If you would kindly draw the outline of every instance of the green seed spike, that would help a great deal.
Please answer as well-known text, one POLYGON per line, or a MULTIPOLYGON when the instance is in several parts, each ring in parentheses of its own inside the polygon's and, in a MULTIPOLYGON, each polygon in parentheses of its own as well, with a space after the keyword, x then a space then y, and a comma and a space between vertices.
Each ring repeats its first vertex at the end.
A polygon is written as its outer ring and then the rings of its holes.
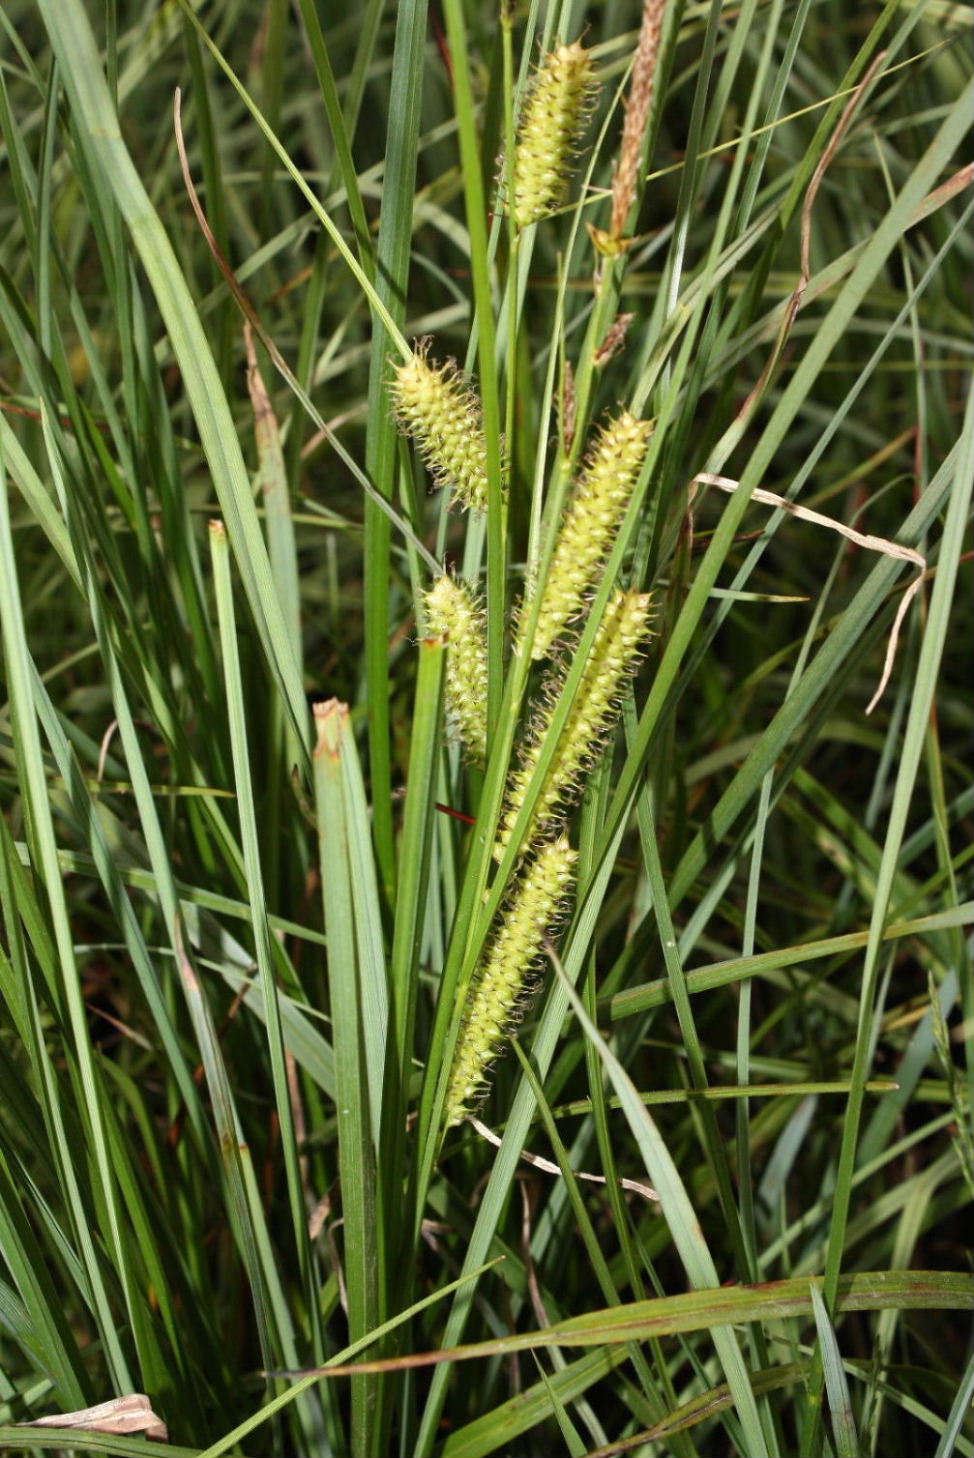
POLYGON ((563 627, 582 610, 586 595, 597 577, 626 510, 644 460, 653 426, 624 412, 600 431, 577 483, 558 536, 547 577, 530 656, 537 660, 548 656, 563 627))
MULTIPOLYGON (((581 773, 597 756, 617 716, 622 688, 636 668, 649 633, 650 595, 620 590, 609 600, 570 713, 519 847, 520 851, 559 820, 578 790, 581 773)), ((556 704, 562 693, 565 676, 563 671, 551 674, 546 684, 547 707, 540 713, 528 737, 518 769, 512 774, 493 856, 500 863, 508 845, 530 781, 545 745, 556 704)))
POLYGON ((514 883, 511 899, 471 984, 459 1034, 445 1102, 444 1117, 447 1126, 461 1122, 470 1108, 485 1096, 488 1066, 497 1054, 527 990, 529 978, 547 937, 563 908, 572 888, 576 856, 565 836, 541 847, 532 863, 522 870, 514 883))
POLYGON ((454 503, 482 512, 487 508, 486 446, 480 404, 470 383, 451 360, 440 366, 432 365, 427 358, 429 341, 424 339, 417 346, 410 361, 396 367, 391 389, 396 415, 402 430, 416 441, 427 467, 438 486, 450 488, 454 503))
POLYGON ((470 586, 447 575, 438 578, 425 595, 429 633, 447 638, 446 687, 447 708, 465 747, 476 762, 483 764, 486 759, 487 650, 483 607, 470 586))
POLYGON ((571 45, 562 45, 543 57, 526 97, 518 126, 514 162, 512 213, 518 226, 522 228, 548 215, 564 202, 580 135, 591 111, 598 87, 593 78, 590 53, 577 41, 571 45))

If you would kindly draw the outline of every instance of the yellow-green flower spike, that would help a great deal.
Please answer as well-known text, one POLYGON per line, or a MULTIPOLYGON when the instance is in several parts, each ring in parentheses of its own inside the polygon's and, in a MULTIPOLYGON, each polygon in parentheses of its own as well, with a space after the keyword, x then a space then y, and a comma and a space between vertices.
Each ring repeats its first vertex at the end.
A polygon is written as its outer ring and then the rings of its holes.
POLYGON ((416 441, 428 469, 437 485, 449 488, 454 501, 464 507, 484 512, 487 504, 486 448, 480 405, 470 384, 451 359, 437 367, 427 359, 428 341, 417 346, 410 360, 396 367, 391 389, 396 415, 402 429, 416 441))
POLYGON ((517 224, 522 228, 546 216, 562 204, 566 197, 579 137, 590 113, 597 87, 593 77, 590 53, 577 41, 571 45, 562 45, 543 57, 526 96, 517 131, 514 164, 512 213, 517 224))
POLYGON ((445 1103, 444 1117, 446 1125, 458 1124, 486 1092, 486 1074, 515 1017, 545 940, 571 892, 577 855, 564 836, 541 847, 536 857, 515 880, 511 899, 471 983, 454 1056, 445 1103))
POLYGON ((425 595, 428 629, 432 635, 445 636, 447 640, 446 678, 446 705, 464 745, 477 762, 483 764, 486 760, 487 649, 483 607, 470 586, 447 575, 438 578, 425 595))
POLYGON ((530 656, 537 660, 547 656, 565 625, 578 614, 606 556, 626 510, 646 455, 652 426, 624 411, 617 419, 609 422, 599 433, 577 483, 558 536, 547 577, 530 656))
MULTIPOLYGON (((597 756, 617 716, 622 687, 636 668, 649 632, 651 595, 620 590, 610 599, 592 647, 575 700, 519 847, 523 849, 560 819, 578 789, 581 773, 597 756)), ((542 754, 557 701, 562 692, 564 673, 553 674, 546 685, 548 705, 539 715, 526 743, 518 769, 512 774, 493 856, 500 863, 508 845, 530 780, 542 754)))

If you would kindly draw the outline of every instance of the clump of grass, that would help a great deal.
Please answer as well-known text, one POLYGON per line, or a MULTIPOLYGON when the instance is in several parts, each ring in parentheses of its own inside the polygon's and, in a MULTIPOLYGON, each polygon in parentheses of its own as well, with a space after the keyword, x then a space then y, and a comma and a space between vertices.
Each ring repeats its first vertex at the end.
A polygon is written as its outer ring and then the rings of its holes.
MULTIPOLYGON (((974 439, 969 393, 968 54, 961 7, 730 6, 710 15, 652 0, 588 7, 585 46, 552 41, 567 7, 442 4, 446 43, 431 43, 426 6, 301 4, 181 6, 182 24, 145 25, 145 4, 117 0, 100 28, 86 0, 5 0, 0 115, 0 1293, 0 1450, 83 1441, 20 1422, 131 1417, 140 1391, 183 1452, 521 1455, 642 1445, 687 1457, 964 1452, 968 1396, 970 1089, 970 620, 963 592, 974 439), (884 700, 863 717, 912 565, 857 552, 880 534, 931 562, 884 700), (393 1361, 331 1382, 276 1378, 363 1354, 393 1361), (461 1122, 490 1086, 502 1147, 461 1122), (835 556, 812 508, 863 527, 835 556), (186 78, 181 169, 165 117, 186 78), (596 1204, 575 1185, 575 1162, 606 1181, 596 1204), (522 1153, 534 1164, 530 1200, 512 1198, 522 1153), (507 148, 499 202, 488 197, 499 136, 507 148), (632 677, 648 637, 653 594, 654 672, 632 677), (223 21, 266 10, 255 66, 252 27, 223 21), (491 1066, 516 1024, 523 1058, 491 1066), (648 1176, 659 1201, 620 1204, 648 1176)), ((141 1440, 116 1431, 111 1449, 134 1458, 141 1440)))

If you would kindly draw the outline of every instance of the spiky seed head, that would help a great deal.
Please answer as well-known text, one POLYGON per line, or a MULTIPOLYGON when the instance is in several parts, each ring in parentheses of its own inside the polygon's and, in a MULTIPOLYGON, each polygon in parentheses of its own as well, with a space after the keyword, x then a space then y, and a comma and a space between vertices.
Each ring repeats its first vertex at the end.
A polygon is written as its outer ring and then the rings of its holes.
MULTIPOLYGON (((582 771, 599 755, 618 716, 622 688, 636 669, 650 631, 651 595, 620 590, 609 600, 593 644, 575 699, 518 848, 522 850, 561 819, 578 792, 582 771)), ((517 770, 512 773, 493 855, 498 862, 503 859, 529 784, 546 743, 556 705, 563 693, 566 672, 563 668, 550 673, 545 685, 547 702, 530 729, 517 770)))
POLYGON ((526 96, 517 131, 514 164, 512 213, 518 226, 523 228, 553 212, 565 200, 581 133, 590 114, 598 88, 593 76, 590 53, 577 41, 570 45, 561 45, 543 57, 526 96))
POLYGON ((487 504, 486 446, 480 406, 472 386, 451 359, 440 365, 432 365, 428 358, 429 341, 424 340, 417 345, 410 360, 395 367, 391 390, 396 416, 402 430, 416 441, 426 465, 436 484, 450 490, 454 501, 464 507, 484 512, 487 504))
POLYGON ((474 760, 482 764, 486 761, 487 650, 483 605, 470 586, 448 575, 440 576, 425 595, 429 632, 447 638, 446 681, 446 697, 447 709, 464 745, 474 760))
POLYGON ((530 985, 544 941, 564 907, 572 887, 577 853, 572 850, 565 836, 540 847, 533 861, 521 868, 494 935, 471 981, 449 1080, 444 1113, 446 1125, 458 1124, 469 1110, 486 1092, 486 1073, 516 1018, 530 985))
POLYGON ((565 625, 579 613, 607 555, 629 503, 646 455, 652 426, 625 411, 600 430, 577 483, 564 518, 547 575, 538 622, 530 653, 536 661, 547 656, 565 625))

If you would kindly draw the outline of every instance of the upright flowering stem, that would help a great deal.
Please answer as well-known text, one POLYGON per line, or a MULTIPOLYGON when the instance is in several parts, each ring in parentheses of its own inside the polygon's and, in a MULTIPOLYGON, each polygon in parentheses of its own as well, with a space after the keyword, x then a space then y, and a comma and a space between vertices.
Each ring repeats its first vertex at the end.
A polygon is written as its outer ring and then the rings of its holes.
POLYGON ((562 909, 571 888, 576 857, 565 836, 542 846, 534 860, 516 879, 508 908, 501 915, 497 930, 471 982, 455 1052, 445 1101, 444 1118, 446 1125, 457 1124, 486 1091, 485 1076, 505 1037, 528 988, 528 979, 537 962, 544 941, 562 909))
POLYGON ((613 176, 611 222, 607 230, 588 223, 588 231, 598 253, 605 259, 619 258, 628 251, 634 239, 626 233, 629 216, 639 190, 640 175, 644 168, 644 150, 659 57, 661 34, 667 0, 644 0, 642 22, 629 93, 626 101, 622 141, 613 176))
POLYGON ((635 198, 659 55, 660 40, 666 0, 645 0, 640 35, 629 94, 626 103, 622 142, 613 182, 610 236, 616 242, 622 239, 628 216, 635 198))
POLYGON ((538 621, 531 647, 531 657, 537 660, 547 656, 563 628, 581 609, 603 563, 626 510, 646 454, 652 426, 625 411, 601 430, 576 486, 559 533, 547 576, 538 621))
MULTIPOLYGON (((522 849, 563 815, 566 804, 576 795, 582 770, 596 757, 615 720, 622 688, 637 666, 643 646, 649 634, 650 595, 620 590, 609 600, 571 710, 518 848, 522 849)), ((563 673, 551 676, 547 685, 548 706, 539 714, 526 743, 518 769, 512 774, 493 856, 499 863, 511 838, 530 781, 544 749, 564 679, 563 673)))
POLYGON ((424 341, 415 349, 411 359, 395 368, 391 389, 396 415, 402 429, 416 441, 426 464, 437 485, 450 488, 454 502, 479 511, 486 511, 487 499, 486 445, 480 406, 471 385, 451 360, 440 366, 431 365, 427 357, 429 341, 424 341))
POLYGON ((580 135, 591 111, 597 89, 592 73, 590 53, 577 41, 571 45, 562 45, 544 56, 527 93, 518 126, 513 173, 513 196, 511 211, 518 226, 523 228, 553 212, 565 199, 580 135))
POLYGON ((447 709, 473 759, 482 764, 486 761, 487 740, 486 719, 487 682, 487 652, 483 607, 470 586, 444 574, 425 595, 429 632, 434 635, 443 635, 447 638, 446 694, 447 709))

